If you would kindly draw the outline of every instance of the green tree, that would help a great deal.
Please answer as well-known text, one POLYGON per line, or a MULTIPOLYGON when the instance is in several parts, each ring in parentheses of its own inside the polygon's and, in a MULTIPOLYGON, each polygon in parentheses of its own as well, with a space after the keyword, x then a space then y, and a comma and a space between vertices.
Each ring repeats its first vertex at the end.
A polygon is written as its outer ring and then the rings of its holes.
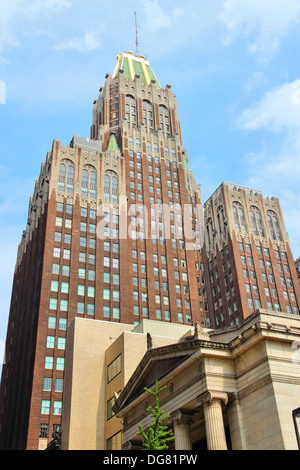
POLYGON ((168 449, 167 442, 172 441, 176 438, 175 437, 172 430, 168 428, 168 426, 162 424, 165 420, 169 418, 170 414, 169 413, 164 416, 163 417, 164 411, 160 410, 159 403, 159 393, 167 387, 165 386, 159 389, 158 386, 158 381, 156 381, 155 388, 153 391, 145 387, 144 389, 149 393, 155 397, 155 407, 149 406, 146 411, 154 418, 150 427, 147 432, 144 432, 140 423, 139 428, 140 432, 137 434, 142 435, 144 441, 142 446, 148 450, 163 450, 168 449))

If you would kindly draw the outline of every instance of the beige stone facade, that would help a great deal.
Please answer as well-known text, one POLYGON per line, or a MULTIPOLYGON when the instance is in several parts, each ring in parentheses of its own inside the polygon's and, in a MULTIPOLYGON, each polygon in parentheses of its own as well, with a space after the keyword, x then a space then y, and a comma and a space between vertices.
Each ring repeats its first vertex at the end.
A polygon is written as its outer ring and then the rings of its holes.
POLYGON ((293 424, 292 411, 299 406, 300 388, 300 363, 296 348, 299 343, 300 325, 299 318, 282 313, 271 313, 261 310, 254 313, 237 328, 221 331, 210 332, 209 340, 199 339, 192 337, 183 339, 175 344, 147 351, 147 352, 116 403, 117 414, 124 421, 123 448, 137 448, 142 444, 137 442, 136 432, 140 423, 145 430, 152 422, 145 410, 152 400, 148 393, 144 391, 144 386, 151 387, 158 378, 160 386, 167 386, 160 396, 161 409, 172 415, 168 423, 174 427, 174 432, 177 437, 173 448, 177 450, 199 449, 218 450, 230 449, 237 450, 292 450, 298 448, 293 424), (174 364, 170 368, 171 357, 174 364))
POLYGON ((171 344, 178 341, 179 337, 191 331, 189 326, 171 324, 164 326, 159 322, 146 320, 137 326, 109 322, 75 318, 68 330, 67 339, 65 389, 63 406, 62 439, 62 450, 105 450, 111 443, 115 448, 115 442, 120 443, 118 436, 122 429, 121 419, 108 416, 109 402, 118 392, 122 391, 147 350, 147 333, 151 334, 153 347, 171 344), (107 374, 111 366, 112 373, 107 374))

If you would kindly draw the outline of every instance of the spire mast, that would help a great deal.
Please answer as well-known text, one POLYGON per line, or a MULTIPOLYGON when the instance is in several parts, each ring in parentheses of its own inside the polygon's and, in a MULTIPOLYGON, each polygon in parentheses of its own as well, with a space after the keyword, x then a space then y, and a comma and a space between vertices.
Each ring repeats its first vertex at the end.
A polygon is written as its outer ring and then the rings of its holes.
POLYGON ((136 12, 134 12, 135 18, 135 22, 136 38, 136 55, 139 56, 139 52, 138 37, 138 33, 137 18, 136 12))

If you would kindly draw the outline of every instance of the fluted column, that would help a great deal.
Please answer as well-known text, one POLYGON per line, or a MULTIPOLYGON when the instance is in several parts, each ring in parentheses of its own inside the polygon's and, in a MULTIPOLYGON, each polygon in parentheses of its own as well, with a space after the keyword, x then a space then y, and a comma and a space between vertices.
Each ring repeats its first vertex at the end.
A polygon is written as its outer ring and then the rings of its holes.
POLYGON ((207 445, 208 450, 227 450, 222 410, 222 402, 226 405, 228 401, 228 397, 226 393, 218 392, 208 392, 198 398, 198 406, 203 405, 204 412, 206 433, 207 445))
POLYGON ((169 424, 173 424, 173 430, 175 437, 175 450, 192 450, 192 447, 190 431, 191 415, 182 412, 178 410, 170 416, 169 420, 169 424))

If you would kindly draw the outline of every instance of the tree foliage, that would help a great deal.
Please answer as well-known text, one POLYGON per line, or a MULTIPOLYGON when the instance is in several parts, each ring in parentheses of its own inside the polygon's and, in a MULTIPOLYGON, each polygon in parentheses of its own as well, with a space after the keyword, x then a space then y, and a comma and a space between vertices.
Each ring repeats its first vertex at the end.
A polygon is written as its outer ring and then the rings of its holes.
POLYGON ((144 432, 140 423, 139 428, 140 432, 137 434, 142 435, 144 440, 143 447, 148 450, 163 450, 168 449, 167 442, 173 441, 175 438, 172 429, 169 429, 168 426, 162 424, 165 420, 169 418, 170 414, 169 413, 164 416, 163 417, 164 411, 160 410, 159 401, 159 393, 167 387, 165 386, 159 389, 158 386, 158 381, 156 381, 155 388, 153 391, 145 387, 144 389, 149 393, 155 397, 155 404, 154 408, 151 406, 148 407, 146 411, 154 418, 150 427, 147 432, 144 432))

